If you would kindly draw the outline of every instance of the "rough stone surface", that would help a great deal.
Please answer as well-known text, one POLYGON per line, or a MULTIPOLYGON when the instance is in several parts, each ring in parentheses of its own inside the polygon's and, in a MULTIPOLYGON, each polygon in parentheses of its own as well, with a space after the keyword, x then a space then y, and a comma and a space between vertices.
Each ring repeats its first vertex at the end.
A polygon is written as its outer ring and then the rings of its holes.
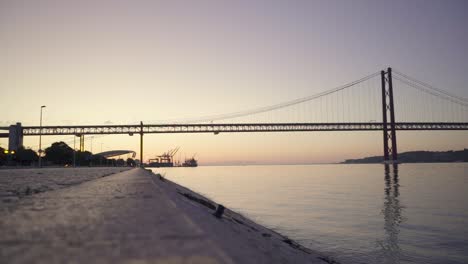
POLYGON ((67 187, 91 180, 107 176, 130 169, 131 168, 126 167, 82 167, 80 168, 49 168, 7 169, 0 169, 0 207, 2 206, 2 202, 6 203, 17 200, 19 198, 34 194, 62 188, 67 187))
POLYGON ((107 177, 56 190, 26 196, 0 209, 0 263, 324 263, 319 254, 300 247, 293 247, 284 241, 284 237, 249 220, 227 209, 221 219, 215 218, 209 208, 180 194, 190 192, 192 196, 202 197, 169 181, 163 181, 151 173, 142 169, 134 169, 107 177))

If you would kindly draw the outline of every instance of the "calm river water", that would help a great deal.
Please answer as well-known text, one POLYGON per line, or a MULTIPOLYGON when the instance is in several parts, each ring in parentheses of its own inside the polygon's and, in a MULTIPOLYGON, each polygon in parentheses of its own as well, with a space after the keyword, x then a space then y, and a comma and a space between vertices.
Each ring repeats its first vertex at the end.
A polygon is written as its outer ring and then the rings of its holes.
POLYGON ((169 179, 204 195, 262 224, 294 239, 305 246, 325 253, 342 263, 468 263, 468 164, 402 164, 397 167, 380 165, 296 165, 258 166, 231 166, 184 168, 162 168, 153 170, 164 174, 169 179))

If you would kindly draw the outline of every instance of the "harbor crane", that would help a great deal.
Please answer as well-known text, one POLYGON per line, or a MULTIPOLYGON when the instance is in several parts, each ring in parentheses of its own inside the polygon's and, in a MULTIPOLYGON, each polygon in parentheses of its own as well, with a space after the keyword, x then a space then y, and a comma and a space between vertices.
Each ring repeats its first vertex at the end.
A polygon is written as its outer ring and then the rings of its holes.
POLYGON ((180 147, 176 147, 176 148, 170 150, 166 152, 161 155, 156 156, 154 159, 149 159, 149 163, 152 164, 154 164, 156 166, 168 167, 172 167, 174 163, 173 160, 173 158, 176 154, 179 151, 180 147))

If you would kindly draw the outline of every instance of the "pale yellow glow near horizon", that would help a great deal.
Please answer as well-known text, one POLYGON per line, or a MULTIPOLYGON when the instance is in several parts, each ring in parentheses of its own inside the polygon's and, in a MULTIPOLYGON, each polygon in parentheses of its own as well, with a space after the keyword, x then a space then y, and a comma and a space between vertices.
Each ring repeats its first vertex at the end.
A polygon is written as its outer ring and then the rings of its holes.
MULTIPOLYGON (((195 154, 201 164, 271 164, 320 163, 339 162, 349 159, 378 155, 382 155, 382 132, 335 132, 331 133, 315 132, 289 132, 287 133, 260 133, 248 134, 242 133, 234 134, 222 133, 218 135, 208 134, 185 134, 181 135, 159 134, 148 134, 144 136, 145 143, 144 158, 146 160, 176 147, 181 146, 180 152, 174 158, 182 160, 195 154)), ((467 134, 462 131, 449 131, 442 134, 434 132, 423 132, 423 136, 415 132, 398 132, 399 152, 418 150, 427 150, 429 144, 437 150, 460 150, 459 144, 446 144, 455 139, 464 140, 467 134)), ((139 159, 139 136, 135 135, 131 137, 127 135, 98 136, 94 136, 92 150, 94 154, 103 151, 122 149, 136 150, 139 159)), ((43 136, 43 143, 44 148, 54 141, 64 140, 73 148, 73 137, 43 136)), ((25 137, 25 145, 37 147, 38 137, 25 137)), ((91 151, 91 140, 86 140, 85 149, 91 151)), ((1 144, 6 146, 6 140, 1 140, 1 144)), ((79 137, 75 145, 78 149, 79 137)))

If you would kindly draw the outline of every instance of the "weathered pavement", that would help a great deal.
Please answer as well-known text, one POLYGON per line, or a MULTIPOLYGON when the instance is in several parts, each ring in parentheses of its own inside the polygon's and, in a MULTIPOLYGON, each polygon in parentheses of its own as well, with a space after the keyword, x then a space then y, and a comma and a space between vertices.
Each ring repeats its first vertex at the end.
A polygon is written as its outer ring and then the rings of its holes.
POLYGON ((29 196, 1 212, 0 221, 0 263, 232 263, 231 258, 211 240, 207 233, 203 231, 184 214, 166 195, 145 170, 134 169, 114 175, 62 189, 29 196))
POLYGON ((0 169, 0 212, 4 204, 9 202, 7 200, 13 201, 24 196, 64 188, 85 182, 128 170, 130 167, 90 167, 68 168, 47 168, 33 168, 9 169, 0 169))
POLYGON ((212 215, 216 203, 192 191, 155 175, 143 169, 134 169, 69 187, 23 197, 0 206, 0 263, 248 263, 336 263, 319 253, 302 247, 293 241, 226 208, 221 220, 212 215))

